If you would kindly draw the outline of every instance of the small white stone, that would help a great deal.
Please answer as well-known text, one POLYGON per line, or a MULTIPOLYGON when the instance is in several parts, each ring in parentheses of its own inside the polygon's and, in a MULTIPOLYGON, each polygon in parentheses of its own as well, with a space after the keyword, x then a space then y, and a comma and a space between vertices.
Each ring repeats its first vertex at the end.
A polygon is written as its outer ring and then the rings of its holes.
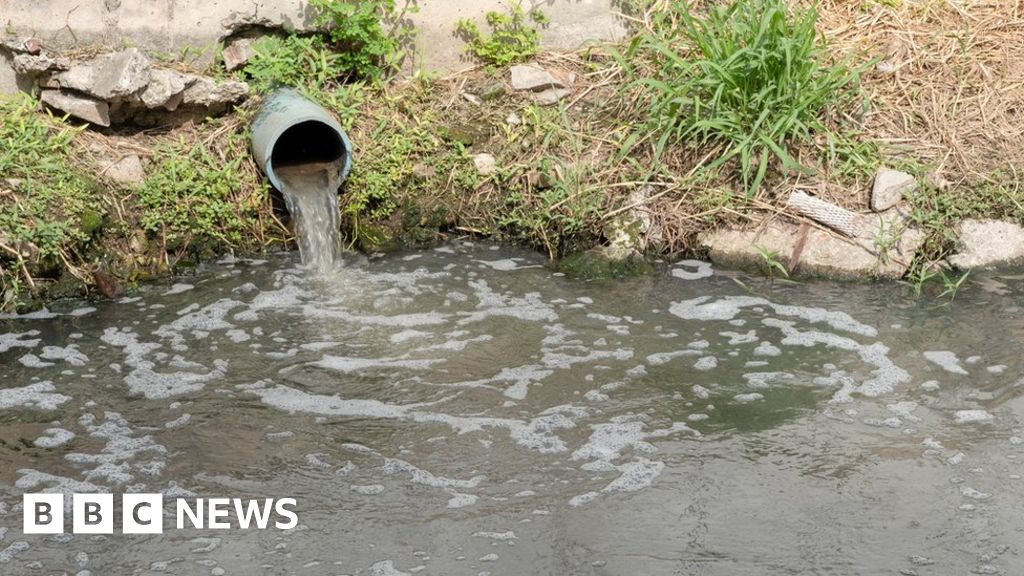
POLYGON ((871 209, 877 212, 882 212, 897 205, 903 198, 905 194, 916 189, 917 183, 913 176, 904 172, 884 168, 879 170, 875 177, 871 198, 871 209))
POLYGON ((496 160, 493 155, 486 153, 477 154, 473 159, 473 161, 478 173, 483 176, 486 176, 494 174, 496 170, 496 160))

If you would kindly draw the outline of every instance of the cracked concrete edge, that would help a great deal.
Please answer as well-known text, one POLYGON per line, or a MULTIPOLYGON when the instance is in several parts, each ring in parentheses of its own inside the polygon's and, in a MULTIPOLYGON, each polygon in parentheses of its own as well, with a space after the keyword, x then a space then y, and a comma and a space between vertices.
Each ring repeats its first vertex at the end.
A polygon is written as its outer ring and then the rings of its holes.
MULTIPOLYGON (((109 0, 83 3, 79 0, 5 0, 5 29, 0 32, 3 40, 21 41, 30 37, 40 38, 46 50, 53 52, 96 45, 119 49, 128 44, 148 52, 177 53, 185 47, 196 48, 212 59, 216 48, 234 26, 278 26, 309 30, 313 23, 307 0, 169 0, 163 3, 144 0, 109 0)), ((450 0, 418 0, 419 12, 408 17, 418 29, 412 67, 441 72, 457 71, 475 64, 464 53, 465 44, 454 32, 456 22, 464 17, 483 23, 486 12, 506 10, 503 0, 480 0, 473 2, 454 2, 450 0)), ((546 0, 540 6, 551 19, 551 25, 542 30, 543 46, 558 50, 576 49, 589 42, 617 39, 626 34, 625 26, 613 9, 614 0, 546 0)), ((19 89, 10 64, 10 55, 0 48, 0 93, 12 93, 19 89)))

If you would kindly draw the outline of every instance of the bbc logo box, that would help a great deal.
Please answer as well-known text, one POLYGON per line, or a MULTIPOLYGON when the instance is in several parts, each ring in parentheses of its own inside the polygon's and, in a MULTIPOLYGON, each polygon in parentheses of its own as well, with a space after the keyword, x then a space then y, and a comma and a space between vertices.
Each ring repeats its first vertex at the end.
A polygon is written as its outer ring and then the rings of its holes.
MULTIPOLYGON (((115 500, 113 494, 73 494, 71 500, 71 532, 77 534, 113 534, 115 529, 115 500)), ((23 498, 23 534, 60 534, 65 532, 65 498, 63 494, 25 494, 23 498)), ((163 532, 163 496, 159 494, 124 494, 121 498, 121 532, 127 534, 159 534, 163 532)))

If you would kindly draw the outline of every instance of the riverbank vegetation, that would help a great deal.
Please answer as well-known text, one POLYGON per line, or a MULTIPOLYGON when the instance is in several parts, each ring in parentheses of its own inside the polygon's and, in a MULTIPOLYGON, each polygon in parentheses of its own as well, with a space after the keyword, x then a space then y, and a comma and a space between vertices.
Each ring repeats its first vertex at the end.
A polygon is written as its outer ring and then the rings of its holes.
MULTIPOLYGON (((910 198, 909 216, 928 236, 909 278, 920 277, 955 247, 954 224, 966 217, 1024 218, 1024 89, 1024 17, 1010 0, 968 7, 922 2, 823 2, 814 6, 775 0, 744 0, 718 5, 692 5, 679 0, 634 0, 621 8, 633 34, 613 46, 594 46, 577 53, 536 52, 536 40, 546 21, 542 13, 525 6, 489 19, 490 31, 459 25, 480 65, 456 75, 395 77, 411 39, 402 8, 390 0, 350 5, 324 0, 314 2, 324 33, 263 37, 241 75, 258 95, 281 85, 295 86, 337 114, 356 146, 353 172, 342 191, 343 229, 351 246, 370 252, 423 245, 455 235, 486 236, 534 245, 555 261, 600 246, 625 245, 630 252, 671 257, 700 253, 699 235, 722 225, 759 221, 783 211, 789 190, 813 188, 818 196, 855 211, 866 211, 872 176, 883 165, 913 173, 920 185, 910 198), (508 66, 529 60, 566 87, 553 104, 510 85, 508 66)), ((168 130, 91 131, 37 112, 31 99, 21 97, 0 102, 5 120, 0 130, 0 308, 15 308, 37 296, 55 296, 97 285, 97 274, 123 284, 185 267, 219 253, 275 250, 290 243, 287 214, 247 155, 247 125, 259 98, 254 98, 227 117, 168 130), (97 159, 129 153, 143 158, 145 180, 133 185, 109 178, 97 159)))

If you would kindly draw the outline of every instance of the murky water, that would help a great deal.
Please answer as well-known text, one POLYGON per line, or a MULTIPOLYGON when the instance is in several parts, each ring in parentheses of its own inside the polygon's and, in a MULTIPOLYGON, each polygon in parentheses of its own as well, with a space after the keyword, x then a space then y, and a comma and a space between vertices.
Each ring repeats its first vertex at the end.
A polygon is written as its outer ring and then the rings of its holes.
POLYGON ((282 183, 282 191, 288 210, 296 224, 295 229, 300 255, 304 264, 318 271, 327 271, 334 265, 340 246, 340 230, 338 198, 337 192, 340 182, 336 162, 303 163, 277 167, 276 172, 282 183))
POLYGON ((682 264, 657 277, 607 284, 583 284, 554 275, 534 253, 463 242, 426 252, 392 256, 318 276, 306 275, 291 257, 219 263, 200 274, 106 305, 66 304, 51 312, 0 321, 0 574, 166 574, 555 575, 1024 574, 1023 290, 1019 278, 989 278, 966 287, 952 307, 907 301, 898 287, 815 284, 774 287, 744 277, 752 292, 706 265, 682 264), (162 492, 170 496, 295 497, 300 525, 292 530, 172 530, 153 536, 26 536, 21 533, 21 494, 42 491, 162 492))

